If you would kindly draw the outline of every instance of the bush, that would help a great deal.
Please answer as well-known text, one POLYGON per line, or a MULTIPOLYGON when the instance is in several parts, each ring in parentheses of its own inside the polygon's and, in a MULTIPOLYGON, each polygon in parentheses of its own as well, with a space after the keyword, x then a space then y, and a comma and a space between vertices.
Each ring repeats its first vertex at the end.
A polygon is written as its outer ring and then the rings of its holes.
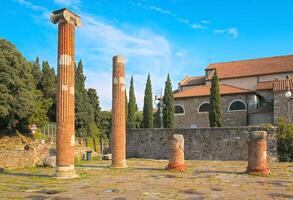
POLYGON ((286 119, 280 118, 278 122, 279 129, 279 133, 277 137, 277 144, 278 144, 277 148, 279 156, 279 161, 282 162, 293 162, 293 123, 290 123, 285 120, 286 119))

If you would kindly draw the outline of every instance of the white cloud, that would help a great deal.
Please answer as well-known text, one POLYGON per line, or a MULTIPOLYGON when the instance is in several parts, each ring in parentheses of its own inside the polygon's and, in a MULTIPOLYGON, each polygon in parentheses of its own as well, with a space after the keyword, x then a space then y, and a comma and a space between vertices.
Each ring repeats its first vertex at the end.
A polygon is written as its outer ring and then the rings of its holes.
POLYGON ((201 23, 204 24, 210 24, 210 21, 208 20, 201 20, 201 23))
POLYGON ((46 11, 47 9, 41 6, 35 5, 28 1, 24 0, 13 0, 18 3, 19 3, 19 4, 24 6, 35 11, 46 11))
POLYGON ((148 72, 150 72, 154 81, 153 88, 162 87, 163 83, 162 78, 164 79, 168 72, 172 71, 172 51, 170 42, 164 37, 155 33, 150 29, 143 27, 135 27, 119 28, 113 24, 107 23, 88 13, 81 13, 81 18, 84 26, 76 31, 76 55, 84 60, 85 67, 92 67, 89 69, 85 70, 87 78, 87 86, 96 88, 100 95, 101 103, 104 109, 110 109, 112 96, 111 90, 112 66, 112 55, 121 54, 127 58, 126 71, 127 79, 129 83, 129 78, 133 72, 135 83, 135 90, 138 104, 141 110, 143 100, 145 81, 148 72), (98 70, 93 70, 94 67, 98 70))
POLYGON ((190 25, 192 29, 203 29, 204 27, 202 25, 198 24, 192 24, 190 25))
POLYGON ((172 14, 171 11, 162 9, 162 8, 154 6, 150 6, 149 9, 155 11, 160 12, 160 13, 169 15, 172 14))
POLYGON ((69 7, 74 6, 78 6, 80 4, 80 0, 54 0, 54 3, 61 6, 69 7))
POLYGON ((217 34, 228 34, 232 36, 233 38, 237 38, 239 34, 238 29, 236 28, 230 28, 226 29, 220 29, 214 30, 214 33, 217 34))

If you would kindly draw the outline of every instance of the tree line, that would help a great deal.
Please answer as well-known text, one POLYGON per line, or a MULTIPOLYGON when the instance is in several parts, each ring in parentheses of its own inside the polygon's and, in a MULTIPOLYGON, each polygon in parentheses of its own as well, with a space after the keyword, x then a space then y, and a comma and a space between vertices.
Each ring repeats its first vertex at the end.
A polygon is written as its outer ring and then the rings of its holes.
MULTIPOLYGON (((56 104, 57 76, 54 70, 46 60, 41 62, 38 57, 32 62, 27 61, 21 53, 16 48, 13 44, 6 40, 0 38, 0 128, 1 132, 11 133, 17 131, 24 133, 29 132, 28 125, 35 124, 39 127, 56 122, 56 104)), ((111 113, 106 111, 101 111, 99 103, 99 97, 95 89, 92 88, 86 89, 85 84, 86 77, 83 72, 83 64, 81 60, 75 66, 75 122, 76 136, 84 138, 92 137, 96 138, 100 136, 108 137, 111 129, 111 113)))

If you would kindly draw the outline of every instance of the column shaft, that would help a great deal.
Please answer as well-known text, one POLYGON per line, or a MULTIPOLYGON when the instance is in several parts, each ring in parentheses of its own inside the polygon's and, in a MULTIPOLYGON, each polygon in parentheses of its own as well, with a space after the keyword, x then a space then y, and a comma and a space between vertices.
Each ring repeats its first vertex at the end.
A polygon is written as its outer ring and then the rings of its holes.
POLYGON ((117 168, 122 168, 126 167, 126 130, 125 107, 125 71, 124 58, 120 55, 113 57, 113 78, 112 82, 113 86, 112 93, 113 98, 112 99, 112 131, 111 142, 112 148, 111 146, 112 154, 112 167, 117 168))

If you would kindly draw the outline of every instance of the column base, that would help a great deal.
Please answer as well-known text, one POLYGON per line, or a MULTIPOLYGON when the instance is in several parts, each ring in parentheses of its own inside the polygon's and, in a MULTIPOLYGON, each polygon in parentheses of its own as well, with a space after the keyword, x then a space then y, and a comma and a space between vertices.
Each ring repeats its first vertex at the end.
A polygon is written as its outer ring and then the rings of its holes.
POLYGON ((265 167, 263 168, 255 168, 251 169, 247 168, 246 173, 253 175, 258 175, 269 176, 271 174, 271 170, 270 172, 269 168, 265 167))
MULTIPOLYGON (((113 162, 112 163, 111 168, 117 169, 121 169, 129 167, 126 165, 126 161, 124 159, 123 161, 117 164, 113 164, 113 162)), ((113 157, 112 160, 113 161, 113 157)))
POLYGON ((164 168, 167 170, 183 171, 186 171, 187 168, 185 164, 183 163, 184 164, 170 163, 164 168))
POLYGON ((69 179, 76 178, 78 177, 75 172, 74 167, 74 165, 70 165, 72 166, 60 167, 62 166, 57 166, 56 168, 55 175, 54 177, 58 179, 69 179))

